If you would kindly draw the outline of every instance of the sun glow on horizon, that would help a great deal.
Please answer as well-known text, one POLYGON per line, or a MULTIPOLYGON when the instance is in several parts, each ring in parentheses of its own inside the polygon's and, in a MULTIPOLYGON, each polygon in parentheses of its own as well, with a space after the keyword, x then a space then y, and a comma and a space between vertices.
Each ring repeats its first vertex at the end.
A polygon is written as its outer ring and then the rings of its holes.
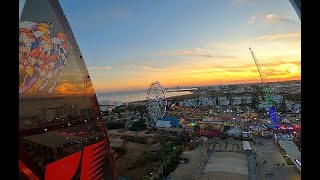
POLYGON ((297 66, 293 66, 288 69, 289 73, 294 74, 296 74, 298 70, 298 67, 297 66))

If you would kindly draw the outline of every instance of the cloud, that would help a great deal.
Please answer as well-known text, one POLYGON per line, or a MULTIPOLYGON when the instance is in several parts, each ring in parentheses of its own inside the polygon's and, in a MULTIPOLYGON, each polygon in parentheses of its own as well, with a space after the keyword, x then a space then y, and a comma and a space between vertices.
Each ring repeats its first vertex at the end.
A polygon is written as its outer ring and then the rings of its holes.
POLYGON ((289 70, 285 69, 286 70, 278 70, 270 69, 266 69, 263 71, 266 77, 267 78, 271 76, 281 76, 288 75, 290 74, 289 70))
POLYGON ((277 67, 282 65, 283 66, 291 65, 291 64, 299 66, 301 66, 301 62, 297 61, 285 61, 277 60, 279 61, 275 61, 266 63, 259 64, 262 66, 277 67))
POLYGON ((141 65, 129 65, 128 68, 129 70, 138 71, 164 71, 168 69, 165 68, 157 68, 149 66, 141 65))
MULTIPOLYGON (((242 82, 248 80, 260 80, 259 72, 257 70, 257 66, 253 63, 248 64, 228 65, 217 65, 206 68, 197 68, 189 70, 182 74, 189 77, 201 79, 210 79, 215 81, 217 80, 227 82, 227 81, 242 82)), ((298 76, 301 72, 301 67, 298 66, 299 62, 288 62, 275 61, 271 62, 266 62, 260 64, 268 82, 279 78, 288 79, 298 76), (294 68, 298 69, 294 73, 290 73, 290 69, 294 68)))
POLYGON ((162 53, 162 55, 173 56, 190 56, 197 57, 214 58, 235 58, 234 56, 226 55, 214 55, 210 53, 203 49, 199 48, 194 48, 196 49, 184 49, 173 51, 166 52, 162 53))
POLYGON ((269 78, 280 77, 289 77, 295 75, 301 74, 301 62, 291 61, 293 62, 285 62, 277 61, 279 62, 275 62, 267 63, 263 65, 261 65, 264 73, 268 80, 268 76, 269 78), (292 72, 289 72, 292 70, 290 69, 296 69, 292 72))
POLYGON ((208 57, 212 57, 212 55, 204 50, 204 49, 197 48, 195 49, 185 49, 173 51, 165 53, 164 54, 170 55, 187 56, 193 56, 208 57))
POLYGON ((275 14, 270 13, 266 15, 265 16, 265 20, 266 18, 267 22, 275 23, 280 22, 286 22, 295 23, 299 23, 295 21, 294 21, 291 16, 287 17, 285 17, 275 14))
POLYGON ((249 22, 248 20, 248 24, 254 24, 256 21, 257 17, 255 16, 251 16, 249 22))
MULTIPOLYGON (((234 72, 242 72, 250 70, 250 71, 254 72, 258 71, 256 70, 256 66, 253 62, 252 64, 233 65, 226 66, 224 65, 216 65, 213 67, 215 70, 215 71, 234 72)), ((266 70, 271 69, 282 67, 288 67, 293 65, 300 66, 301 66, 301 62, 295 61, 285 61, 277 60, 277 61, 261 63, 260 64, 260 65, 264 71, 265 68, 266 70)))
POLYGON ((101 70, 112 69, 112 67, 108 66, 95 66, 91 67, 88 67, 88 69, 93 70, 101 70))
POLYGON ((299 33, 288 33, 284 34, 279 34, 267 35, 261 36, 257 38, 255 39, 257 40, 270 40, 281 39, 285 39, 300 38, 301 36, 301 34, 299 33))

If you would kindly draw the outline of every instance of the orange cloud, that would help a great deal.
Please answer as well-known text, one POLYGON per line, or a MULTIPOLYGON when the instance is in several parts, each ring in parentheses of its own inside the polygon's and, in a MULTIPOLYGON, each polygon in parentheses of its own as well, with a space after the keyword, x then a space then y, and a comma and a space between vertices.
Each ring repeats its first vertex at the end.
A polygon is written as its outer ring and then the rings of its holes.
MULTIPOLYGON (((192 67, 186 68, 182 66, 178 67, 172 67, 164 73, 161 71, 149 71, 147 70, 140 72, 140 78, 130 78, 115 82, 109 82, 110 86, 105 86, 108 84, 94 84, 97 91, 125 90, 146 89, 151 82, 159 80, 164 87, 187 86, 194 86, 211 85, 224 84, 247 83, 257 83, 261 82, 259 74, 254 63, 250 64, 244 65, 213 65, 209 66, 207 65, 196 67, 192 67)), ((301 73, 301 66, 299 61, 290 61, 286 62, 278 61, 274 62, 267 62, 261 63, 261 67, 265 74, 267 82, 272 82, 281 80, 296 80, 300 79, 301 73)))

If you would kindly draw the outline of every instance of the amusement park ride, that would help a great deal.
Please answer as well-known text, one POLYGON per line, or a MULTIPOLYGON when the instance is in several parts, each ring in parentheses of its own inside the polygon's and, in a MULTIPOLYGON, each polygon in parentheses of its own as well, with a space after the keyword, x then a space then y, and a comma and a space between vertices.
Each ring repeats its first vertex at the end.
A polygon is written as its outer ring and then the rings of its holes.
POLYGON ((162 87, 158 81, 154 81, 156 82, 152 82, 147 92, 146 98, 147 100, 147 109, 150 121, 150 124, 155 124, 158 119, 162 118, 166 115, 167 101, 165 91, 162 87))
POLYGON ((254 53, 251 47, 249 47, 249 49, 251 53, 258 70, 261 80, 263 88, 263 90, 269 106, 269 114, 272 124, 273 129, 279 129, 279 121, 277 115, 276 107, 273 99, 271 95, 270 90, 266 83, 266 80, 265 75, 262 70, 258 61, 254 54, 254 53))

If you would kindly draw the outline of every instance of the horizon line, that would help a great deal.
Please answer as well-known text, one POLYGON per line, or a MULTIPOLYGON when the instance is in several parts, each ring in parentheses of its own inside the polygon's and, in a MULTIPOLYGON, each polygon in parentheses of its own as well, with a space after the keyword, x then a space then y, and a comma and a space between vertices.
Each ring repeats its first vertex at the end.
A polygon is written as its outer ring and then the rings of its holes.
MULTIPOLYGON (((245 82, 241 83, 228 83, 224 84, 208 85, 200 85, 188 86, 190 85, 184 86, 180 86, 178 85, 179 88, 195 88, 200 87, 217 86, 235 85, 248 84, 261 84, 261 82, 245 82)), ((105 91, 100 91, 96 90, 96 94, 113 93, 119 93, 124 92, 122 93, 129 92, 145 91, 149 88, 144 89, 139 88, 135 89, 126 89, 113 91, 103 90, 105 91)), ((294 79, 292 80, 288 80, 270 81, 266 83, 269 83, 285 82, 296 81, 301 81, 301 79, 294 79)), ((168 87, 163 88, 165 89, 173 89, 177 88, 177 86, 172 86, 168 87)))

